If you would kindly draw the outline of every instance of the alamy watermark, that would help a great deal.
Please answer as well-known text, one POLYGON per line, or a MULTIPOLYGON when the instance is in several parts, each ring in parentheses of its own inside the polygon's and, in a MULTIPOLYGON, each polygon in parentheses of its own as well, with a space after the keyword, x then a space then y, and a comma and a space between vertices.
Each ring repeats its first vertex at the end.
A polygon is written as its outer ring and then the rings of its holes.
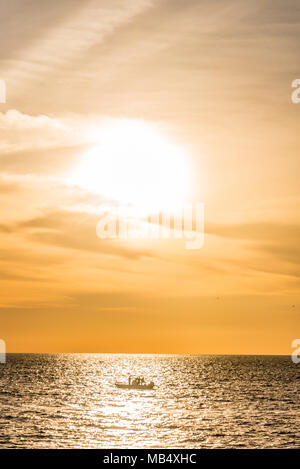
POLYGON ((291 345, 292 348, 295 349, 292 353, 292 359, 293 363, 297 364, 300 363, 300 339, 294 339, 291 345))
POLYGON ((291 87, 296 89, 292 92, 291 99, 294 104, 296 104, 300 103, 300 78, 293 80, 291 87))
POLYGON ((175 213, 163 212, 156 213, 144 218, 137 217, 134 213, 134 210, 126 209, 119 209, 114 213, 104 214, 97 224, 96 230, 97 236, 101 239, 118 239, 127 241, 137 239, 170 239, 185 240, 185 248, 189 250, 196 250, 202 248, 204 241, 204 203, 184 205, 180 211, 175 213))
POLYGON ((6 102, 6 83, 5 81, 0 79, 0 104, 5 104, 6 102))
POLYGON ((0 339, 0 364, 5 364, 6 362, 6 344, 4 340, 0 339))

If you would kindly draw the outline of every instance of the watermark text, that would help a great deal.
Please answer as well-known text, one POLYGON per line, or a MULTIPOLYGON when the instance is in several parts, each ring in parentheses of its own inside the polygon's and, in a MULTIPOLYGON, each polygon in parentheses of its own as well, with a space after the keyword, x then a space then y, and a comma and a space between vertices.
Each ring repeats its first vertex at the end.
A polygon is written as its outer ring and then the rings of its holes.
POLYGON ((5 81, 0 79, 0 103, 5 104, 6 102, 6 83, 5 81))
POLYGON ((295 349, 292 353, 292 359, 293 363, 297 364, 300 363, 300 339, 294 339, 291 345, 291 347, 295 349))
POLYGON ((291 99, 294 104, 296 104, 300 103, 300 78, 293 80, 291 87, 296 89, 292 92, 291 99))
POLYGON ((97 225, 96 230, 97 236, 101 239, 118 239, 123 240, 146 239, 181 239, 185 240, 185 248, 189 250, 196 250, 202 248, 204 241, 204 203, 198 203, 184 206, 180 212, 175 214, 164 212, 156 213, 144 218, 137 217, 132 213, 125 214, 120 212, 106 214, 101 217, 97 225))
POLYGON ((4 340, 0 339, 0 364, 5 364, 6 362, 6 344, 4 340))

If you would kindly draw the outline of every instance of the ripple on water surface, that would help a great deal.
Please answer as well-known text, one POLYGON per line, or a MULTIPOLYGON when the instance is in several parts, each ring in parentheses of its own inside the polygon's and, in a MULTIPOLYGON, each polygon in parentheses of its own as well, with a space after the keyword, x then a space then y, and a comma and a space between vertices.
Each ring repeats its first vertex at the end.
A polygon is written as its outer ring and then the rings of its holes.
POLYGON ((0 366, 0 423, 1 427, 0 444, 2 448, 154 448, 279 448, 300 447, 299 425, 300 421, 299 384, 299 369, 289 357, 253 356, 189 356, 167 355, 61 354, 52 355, 10 354, 6 365, 0 366), (146 381, 153 380, 158 386, 152 391, 119 390, 113 384, 118 380, 127 380, 129 374, 144 376, 146 381))

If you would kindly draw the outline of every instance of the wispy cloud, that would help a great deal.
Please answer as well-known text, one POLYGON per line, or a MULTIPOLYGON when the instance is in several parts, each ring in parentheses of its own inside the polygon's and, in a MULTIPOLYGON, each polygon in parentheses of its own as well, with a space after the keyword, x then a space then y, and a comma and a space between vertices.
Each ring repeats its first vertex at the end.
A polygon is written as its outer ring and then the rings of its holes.
MULTIPOLYGON (((13 57, 6 61, 6 67, 3 71, 5 78, 14 92, 23 90, 39 76, 49 73, 70 62, 75 58, 94 44, 103 41, 106 36, 113 33, 120 26, 152 5, 151 0, 128 0, 125 6, 123 1, 117 0, 100 2, 95 0, 90 0, 84 4, 76 2, 75 7, 70 12, 70 2, 66 1, 61 2, 67 8, 58 8, 56 24, 50 16, 51 23, 48 28, 46 22, 48 18, 44 16, 44 22, 39 23, 40 11, 37 7, 37 3, 31 10, 30 22, 37 25, 35 32, 25 44, 23 49, 19 42, 16 55, 14 52, 15 48, 12 42, 7 42, 7 47, 12 47, 11 53, 13 57)), ((20 14, 16 16, 14 23, 14 35, 18 30, 20 25, 19 37, 22 42, 24 17, 20 14)), ((2 16, 4 23, 6 15, 10 14, 9 7, 3 6, 2 16)), ((2 35, 7 34, 4 29, 2 35)))

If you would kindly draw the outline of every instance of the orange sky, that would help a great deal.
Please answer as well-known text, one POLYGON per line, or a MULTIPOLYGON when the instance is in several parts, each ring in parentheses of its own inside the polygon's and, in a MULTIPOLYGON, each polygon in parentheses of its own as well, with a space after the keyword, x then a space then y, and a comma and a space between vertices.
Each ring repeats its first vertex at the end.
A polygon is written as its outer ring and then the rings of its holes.
POLYGON ((7 102, 0 105, 0 251, 0 292, 1 338, 6 341, 8 352, 121 352, 290 354, 292 341, 300 336, 299 281, 299 149, 300 106, 291 102, 291 82, 300 75, 298 41, 300 28, 298 0, 255 0, 251 2, 227 0, 127 0, 125 9, 122 0, 64 0, 55 3, 45 0, 41 11, 38 1, 11 0, 0 4, 0 79, 6 80, 7 102), (95 235, 100 210, 111 210, 133 193, 133 203, 176 201, 180 194, 181 170, 174 162, 178 151, 188 172, 189 202, 205 204, 205 244, 200 250, 187 250, 181 240, 101 240, 95 235), (107 166, 88 164, 88 154, 96 148, 101 158, 114 162, 114 173, 107 173, 107 166), (161 160, 169 170, 164 174, 165 188, 155 179, 160 167, 156 159, 161 150, 161 160), (72 175, 79 166, 79 174, 75 185, 72 175))

